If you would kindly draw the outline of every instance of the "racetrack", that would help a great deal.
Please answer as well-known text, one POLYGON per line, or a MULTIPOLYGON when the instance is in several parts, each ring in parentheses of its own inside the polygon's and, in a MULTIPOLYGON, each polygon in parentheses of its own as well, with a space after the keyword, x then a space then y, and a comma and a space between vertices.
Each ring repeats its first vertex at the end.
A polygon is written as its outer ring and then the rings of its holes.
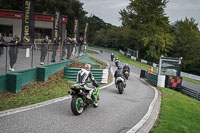
MULTIPOLYGON (((117 88, 113 85, 100 91, 100 104, 98 108, 88 108, 79 116, 74 116, 71 111, 71 104, 70 106, 71 99, 66 100, 48 105, 43 107, 37 108, 22 112, 4 116, 0 117, 0 133, 30 133, 34 132, 43 133, 98 133, 124 133, 131 129, 135 125, 141 120, 146 113, 148 109, 150 104, 154 97, 154 90, 149 86, 135 76, 139 74, 140 70, 139 72, 136 67, 131 66, 131 75, 127 83, 127 87, 122 95, 118 94, 117 88)), ((110 63, 110 65, 114 66, 114 62, 110 62, 110 53, 103 52, 102 54, 98 55, 92 55, 96 58, 98 58, 106 62, 110 63)))

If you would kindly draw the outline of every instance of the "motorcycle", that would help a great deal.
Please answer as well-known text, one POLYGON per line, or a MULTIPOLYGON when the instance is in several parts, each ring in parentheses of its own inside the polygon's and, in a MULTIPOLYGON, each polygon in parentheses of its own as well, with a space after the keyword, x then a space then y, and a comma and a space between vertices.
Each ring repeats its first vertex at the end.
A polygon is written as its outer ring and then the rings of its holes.
POLYGON ((99 87, 96 82, 96 85, 89 83, 87 84, 91 86, 96 86, 96 90, 93 93, 90 100, 86 96, 88 95, 89 91, 84 88, 84 86, 83 86, 78 83, 76 84, 75 84, 70 87, 71 91, 67 92, 72 95, 71 108, 71 109, 75 116, 76 115, 80 115, 83 111, 85 109, 88 107, 93 106, 95 108, 97 108, 99 105, 99 87))
POLYGON ((124 77, 128 80, 128 79, 130 75, 128 70, 124 70, 123 73, 124 77))
POLYGON ((119 62, 119 60, 115 60, 115 64, 117 68, 119 65, 120 60, 119 62))
POLYGON ((117 90, 118 88, 119 94, 123 94, 124 89, 126 86, 126 82, 124 78, 122 77, 117 77, 117 78, 115 83, 117 90))
POLYGON ((111 55, 111 61, 114 61, 115 57, 114 59, 114 55, 111 55))

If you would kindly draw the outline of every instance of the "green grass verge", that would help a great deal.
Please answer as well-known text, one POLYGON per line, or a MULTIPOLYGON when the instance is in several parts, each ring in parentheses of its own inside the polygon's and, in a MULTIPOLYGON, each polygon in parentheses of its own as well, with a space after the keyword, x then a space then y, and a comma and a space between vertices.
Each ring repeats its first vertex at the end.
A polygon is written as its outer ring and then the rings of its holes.
POLYGON ((197 100, 193 98, 191 98, 173 90, 165 88, 160 88, 160 89, 162 93, 162 100, 160 114, 159 118, 157 121, 153 130, 154 133, 199 133, 200 131, 200 125, 199 127, 200 119, 200 101, 197 100))
POLYGON ((182 77, 184 78, 182 79, 188 82, 189 82, 200 85, 200 81, 192 79, 186 77, 182 77))
POLYGON ((52 99, 68 95, 69 85, 72 85, 66 79, 62 78, 63 76, 63 71, 61 72, 59 72, 49 77, 49 80, 46 82, 35 82, 23 87, 23 88, 22 92, 16 94, 14 93, 6 92, 0 95, 1 100, 0 101, 0 111, 24 106, 41 102, 52 99))
POLYGON ((107 66, 107 63, 104 62, 98 59, 91 56, 88 57, 94 62, 103 66, 107 66))
POLYGON ((100 54, 98 52, 90 50, 87 50, 87 53, 94 54, 100 54))

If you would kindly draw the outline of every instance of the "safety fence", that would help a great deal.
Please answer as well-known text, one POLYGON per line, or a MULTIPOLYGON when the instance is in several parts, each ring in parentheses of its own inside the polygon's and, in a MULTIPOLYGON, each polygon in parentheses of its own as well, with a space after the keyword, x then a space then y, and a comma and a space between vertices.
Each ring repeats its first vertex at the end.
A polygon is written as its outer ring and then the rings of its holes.
POLYGON ((158 75, 156 74, 152 74, 148 73, 147 75, 147 79, 149 83, 157 87, 158 79, 158 75))
POLYGON ((185 94, 198 100, 200 100, 200 91, 198 91, 185 87, 182 86, 181 92, 185 94))
MULTIPOLYGON (((165 87, 170 88, 174 90, 182 92, 184 94, 194 98, 198 100, 200 100, 200 91, 199 91, 192 89, 182 86, 181 87, 182 78, 180 77, 170 76, 166 76, 165 83, 165 87)), ((158 75, 156 74, 149 74, 148 72, 147 77, 147 81, 151 84, 157 87, 158 85, 158 75)))
POLYGON ((60 62, 65 61, 68 59, 75 59, 84 54, 85 50, 85 46, 83 45, 77 45, 77 46, 72 44, 54 43, 42 43, 36 42, 38 43, 34 43, 34 45, 30 44, 18 44, 8 43, 6 47, 1 45, 0 46, 0 74, 3 74, 8 73, 11 71, 16 71, 28 69, 33 68, 35 68, 41 65, 47 65, 60 62))

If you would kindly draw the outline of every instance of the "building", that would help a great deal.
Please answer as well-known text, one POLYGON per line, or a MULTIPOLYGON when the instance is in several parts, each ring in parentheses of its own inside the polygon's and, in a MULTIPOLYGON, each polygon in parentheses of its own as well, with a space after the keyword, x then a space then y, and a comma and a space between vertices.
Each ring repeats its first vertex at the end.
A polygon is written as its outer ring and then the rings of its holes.
MULTIPOLYGON (((2 33, 6 41, 10 41, 13 37, 15 35, 20 35, 21 37, 22 17, 22 12, 20 11, 16 11, 0 10, 0 33, 2 33)), ((49 35, 49 36, 51 40, 52 35, 53 21, 53 15, 41 14, 35 14, 35 39, 42 39, 46 36, 44 35, 49 35)), ((63 37, 66 35, 66 31, 67 17, 65 16, 64 15, 62 19, 63 37)))

